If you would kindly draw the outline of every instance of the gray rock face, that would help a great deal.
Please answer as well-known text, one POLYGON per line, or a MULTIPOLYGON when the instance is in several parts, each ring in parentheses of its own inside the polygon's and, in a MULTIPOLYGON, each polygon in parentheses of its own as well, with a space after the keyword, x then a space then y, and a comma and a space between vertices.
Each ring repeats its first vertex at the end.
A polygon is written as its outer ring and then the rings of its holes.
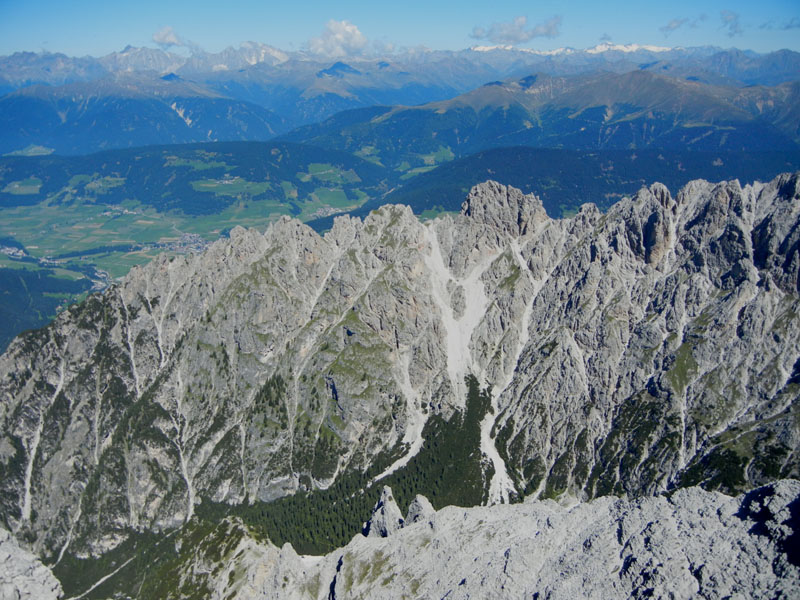
POLYGON ((800 563, 796 544, 800 529, 800 481, 782 481, 734 498, 696 488, 680 490, 670 497, 653 497, 630 501, 607 497, 565 508, 552 501, 464 509, 452 506, 430 514, 426 520, 407 524, 388 538, 356 536, 347 546, 321 558, 299 557, 288 547, 260 546, 246 538, 231 550, 223 569, 215 569, 209 587, 239 599, 260 598, 304 599, 341 598, 550 598, 554 599, 663 597, 676 598, 792 598, 800 594, 800 563), (228 588, 221 583, 234 581, 228 588))
POLYGON ((421 495, 417 495, 409 505, 407 515, 405 520, 405 524, 411 524, 427 520, 432 517, 433 513, 435 512, 433 507, 428 499, 421 495))
POLYGON ((485 225, 499 232, 507 234, 514 238, 524 236, 535 228, 548 220, 546 213, 540 202, 532 201, 531 197, 525 195, 518 189, 505 186, 493 181, 488 181, 483 184, 473 188, 462 205, 462 214, 471 218, 473 222, 485 225))
POLYGON ((384 486, 380 498, 375 507, 371 518, 366 525, 365 530, 367 537, 387 537, 404 526, 404 521, 402 514, 395 501, 390 487, 384 486))
POLYGON ((0 528, 0 600, 46 600, 59 598, 62 594, 61 586, 50 570, 46 567, 31 553, 21 548, 13 537, 7 530, 0 528))
POLYGON ((584 500, 612 493, 637 498, 696 483, 733 493, 785 477, 798 477, 800 366, 800 272, 798 175, 783 175, 766 184, 692 182, 674 197, 658 183, 617 204, 604 216, 590 204, 569 220, 547 219, 538 199, 490 181, 472 190, 460 215, 421 224, 406 207, 386 206, 361 220, 340 217, 324 237, 296 221, 282 218, 264 233, 236 229, 201 255, 160 259, 133 271, 122 283, 61 314, 48 328, 20 335, 0 359, 0 514, 10 530, 39 556, 53 559, 66 550, 82 555, 102 553, 123 541, 130 530, 165 530, 188 522, 201 498, 236 504, 252 499, 271 500, 298 490, 326 487, 345 473, 365 471, 379 457, 393 457, 385 472, 401 469, 424 445, 423 429, 433 414, 447 419, 465 408, 468 374, 493 393, 479 428, 490 503, 521 496, 584 500))
MULTIPOLYGON (((209 598, 234 600, 289 599, 438 597, 542 597, 555 599, 656 597, 687 598, 758 597, 791 598, 800 593, 800 556, 796 550, 800 527, 800 482, 786 479, 735 498, 690 487, 667 497, 653 497, 631 501, 606 497, 566 508, 550 500, 489 507, 432 509, 424 497, 417 497, 409 508, 409 519, 389 537, 357 535, 348 545, 324 557, 299 557, 288 544, 281 548, 254 540, 240 522, 226 520, 205 540, 190 536, 196 549, 176 572, 175 593, 205 588, 209 598), (424 518, 411 518, 423 506, 424 518)), ((57 598, 61 589, 51 574, 32 555, 20 549, 6 531, 1 542, 0 598, 57 598)), ((389 489, 385 490, 380 502, 397 510, 389 489)))

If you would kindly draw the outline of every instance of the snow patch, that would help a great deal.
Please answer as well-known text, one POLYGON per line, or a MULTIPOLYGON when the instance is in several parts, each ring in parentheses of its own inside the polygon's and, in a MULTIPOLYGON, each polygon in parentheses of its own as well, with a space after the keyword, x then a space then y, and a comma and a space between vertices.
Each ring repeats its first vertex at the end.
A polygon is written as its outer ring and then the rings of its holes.
POLYGON ((539 50, 528 48, 515 47, 511 45, 477 45, 469 48, 469 50, 476 52, 511 51, 540 56, 546 56, 569 55, 581 51, 566 47, 562 47, 551 50, 539 50))
POLYGON ((665 52, 676 50, 676 48, 632 43, 630 44, 614 44, 606 42, 584 50, 567 47, 562 47, 551 50, 540 50, 529 48, 515 47, 511 45, 478 45, 470 47, 469 50, 476 52, 510 51, 540 56, 549 56, 568 55, 584 53, 594 55, 612 51, 627 53, 633 53, 642 51, 653 52, 665 52))
POLYGON ((673 48, 650 45, 630 44, 614 44, 606 42, 585 50, 586 53, 591 54, 599 54, 604 52, 613 51, 628 53, 639 52, 637 51, 660 52, 665 52, 673 50, 673 48))

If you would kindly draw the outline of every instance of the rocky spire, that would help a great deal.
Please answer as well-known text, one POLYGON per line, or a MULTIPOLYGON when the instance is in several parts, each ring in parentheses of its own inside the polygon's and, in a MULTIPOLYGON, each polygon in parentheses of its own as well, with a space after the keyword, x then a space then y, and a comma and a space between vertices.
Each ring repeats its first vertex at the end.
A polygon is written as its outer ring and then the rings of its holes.
POLYGON ((367 523, 363 531, 367 537, 387 537, 404 526, 404 521, 401 512, 394 499, 390 486, 384 486, 382 490, 381 495, 373 510, 371 519, 367 523))

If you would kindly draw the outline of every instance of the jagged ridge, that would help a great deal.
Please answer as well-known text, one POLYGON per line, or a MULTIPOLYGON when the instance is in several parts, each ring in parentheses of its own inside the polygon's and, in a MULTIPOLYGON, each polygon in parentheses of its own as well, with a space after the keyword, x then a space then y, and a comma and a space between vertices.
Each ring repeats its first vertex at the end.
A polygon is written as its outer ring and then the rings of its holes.
POLYGON ((1 359, 0 503, 5 524, 41 556, 56 562, 65 552, 100 553, 119 544, 130 531, 173 528, 190 519, 201 498, 234 504, 278 498, 302 489, 326 488, 345 474, 367 470, 377 457, 390 458, 385 473, 402 468, 424 445, 422 433, 432 414, 446 420, 465 407, 468 374, 493 393, 480 427, 489 502, 501 502, 524 496, 589 498, 610 493, 640 496, 695 483, 732 492, 798 473, 799 320, 798 175, 784 175, 766 184, 692 182, 674 198, 658 183, 602 214, 589 204, 571 219, 551 220, 537 199, 491 181, 473 188, 460 215, 421 224, 406 207, 386 206, 362 221, 341 217, 323 238, 295 220, 282 219, 263 233, 238 229, 203 255, 160 259, 134 271, 119 285, 63 313, 50 327, 20 336, 1 359))

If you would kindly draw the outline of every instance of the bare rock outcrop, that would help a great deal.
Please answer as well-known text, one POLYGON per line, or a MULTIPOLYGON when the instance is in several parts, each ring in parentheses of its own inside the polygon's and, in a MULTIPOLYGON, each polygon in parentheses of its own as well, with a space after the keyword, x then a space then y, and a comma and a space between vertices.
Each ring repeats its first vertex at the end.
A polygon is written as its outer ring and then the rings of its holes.
POLYGON ((405 525, 416 523, 430 519, 433 515, 435 511, 429 500, 425 496, 418 494, 414 498, 409 505, 407 515, 405 519, 405 525))
POLYGON ((395 501, 390 487, 384 486, 382 490, 381 495, 373 510, 372 516, 365 526, 364 532, 367 537, 387 537, 403 527, 404 521, 402 514, 395 501))
POLYGON ((668 597, 677 599, 739 597, 793 598, 800 592, 800 561, 796 547, 800 529, 800 482, 786 479, 735 498, 691 487, 666 496, 629 500, 606 497, 566 508, 552 501, 474 508, 447 507, 415 523, 408 522, 387 538, 357 536, 349 544, 322 558, 301 557, 267 546, 262 549, 250 542, 235 547, 218 578, 228 582, 236 572, 234 599, 264 598, 299 599, 401 597, 444 598, 605 598, 668 597))
POLYGON ((498 231, 517 237, 523 236, 548 218, 541 201, 533 195, 525 195, 517 189, 491 180, 474 186, 462 205, 461 212, 474 222, 491 227, 498 231))
POLYGON ((54 600, 62 596, 61 586, 50 570, 41 563, 37 557, 20 547, 16 541, 7 530, 0 528, 0 600, 54 600))

